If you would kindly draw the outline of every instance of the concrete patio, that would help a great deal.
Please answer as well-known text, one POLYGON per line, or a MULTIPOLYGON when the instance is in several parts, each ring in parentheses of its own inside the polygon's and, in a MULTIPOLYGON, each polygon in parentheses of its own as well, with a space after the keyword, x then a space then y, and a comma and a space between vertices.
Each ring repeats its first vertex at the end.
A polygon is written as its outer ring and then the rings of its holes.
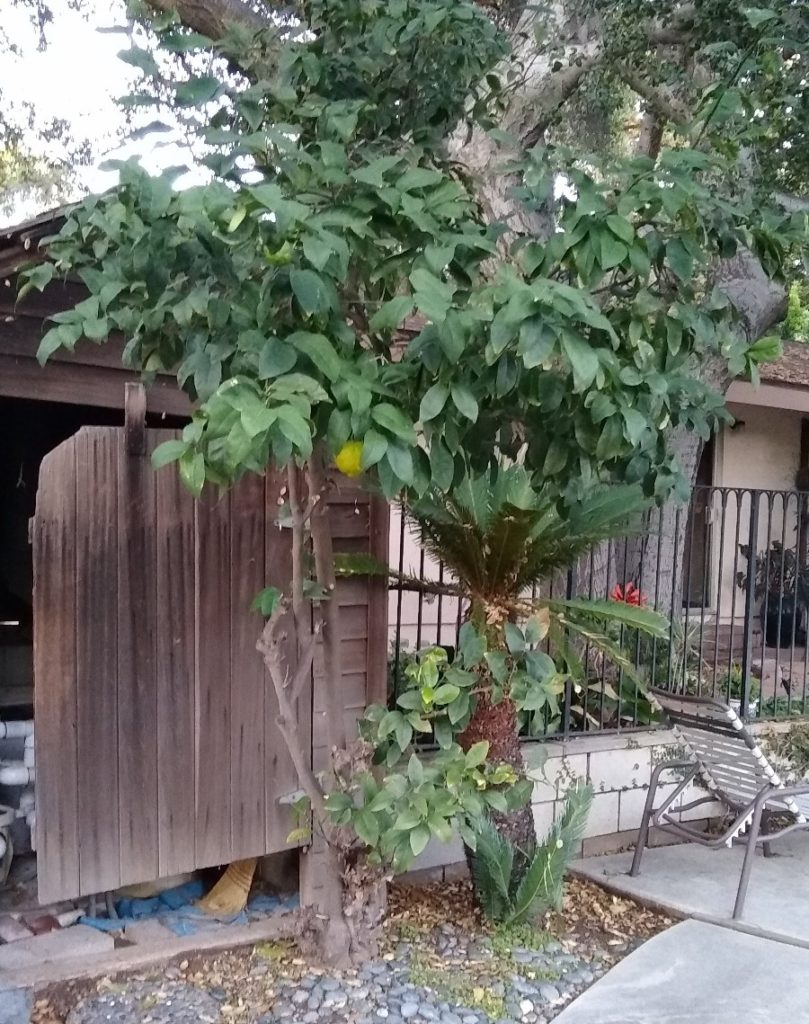
POLYGON ((806 1024, 809 1018, 804 985, 798 981, 809 977, 809 951, 697 921, 685 921, 648 941, 608 973, 555 1018, 554 1024, 739 1024, 806 1024))
POLYGON ((685 920, 643 944, 571 1004, 555 1020, 554 1024, 737 1024, 740 1019, 751 1024, 809 1024, 804 985, 797 980, 809 978, 809 835, 797 833, 775 843, 776 857, 756 855, 743 920, 734 923, 731 916, 744 855, 743 845, 714 851, 692 843, 646 850, 638 878, 628 876, 633 852, 584 859, 573 863, 572 872, 615 892, 655 906, 685 920))
POLYGON ((731 915, 741 871, 744 847, 736 844, 732 849, 711 850, 693 843, 655 848, 645 851, 640 875, 632 879, 628 874, 633 852, 581 859, 572 864, 573 873, 627 896, 658 906, 678 917, 689 917, 771 938, 809 949, 809 833, 799 832, 774 843, 776 856, 767 859, 757 852, 752 872, 743 921, 733 923, 731 915))

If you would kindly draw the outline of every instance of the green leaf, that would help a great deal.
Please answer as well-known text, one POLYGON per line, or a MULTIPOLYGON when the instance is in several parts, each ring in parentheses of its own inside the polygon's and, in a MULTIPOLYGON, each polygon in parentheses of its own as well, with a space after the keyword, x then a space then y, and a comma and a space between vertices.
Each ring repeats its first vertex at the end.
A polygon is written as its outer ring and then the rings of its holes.
POLYGON ((572 599, 555 599, 544 602, 552 611, 574 612, 633 628, 637 628, 653 637, 664 639, 669 635, 669 626, 665 616, 648 608, 628 604, 624 602, 604 599, 570 598, 572 599))
POLYGON ((628 246, 633 244, 635 236, 634 228, 628 220, 618 214, 609 214, 605 220, 606 225, 613 234, 628 246))
POLYGON ((444 282, 425 268, 418 268, 411 273, 409 279, 415 291, 414 299, 417 307, 426 317, 437 323, 443 322, 452 304, 452 300, 455 289, 444 282))
POLYGON ((482 740, 472 745, 465 755, 465 760, 467 769, 475 768, 483 764, 487 757, 489 749, 489 741, 482 740))
POLYGON ((152 454, 151 459, 152 465, 155 469, 159 469, 170 463, 177 461, 184 455, 188 447, 186 442, 179 440, 169 440, 159 445, 152 454))
POLYGON ((261 379, 268 379, 283 375, 291 371, 294 367, 298 358, 296 349, 289 341, 273 337, 267 340, 259 352, 258 374, 261 379))
POLYGON ((592 348, 584 338, 566 329, 562 334, 562 348, 570 363, 573 373, 575 391, 581 392, 590 386, 595 379, 599 366, 599 358, 596 350, 592 348))
POLYGON ((524 652, 526 647, 523 631, 515 623, 507 622, 504 629, 506 642, 509 650, 512 654, 519 654, 524 652))
POLYGON ((556 344, 557 336, 553 328, 543 319, 539 317, 533 317, 523 322, 520 328, 520 339, 517 351, 518 355, 522 357, 524 365, 529 369, 539 366, 547 360, 553 352, 556 344))
POLYGON ((437 718, 433 720, 433 730, 435 739, 438 746, 442 749, 447 749, 453 744, 453 734, 451 726, 447 719, 443 718, 437 718))
POLYGON ((49 262, 43 262, 25 271, 21 275, 25 282, 19 290, 17 294, 17 299, 18 303, 33 287, 41 293, 54 277, 55 271, 55 267, 53 263, 49 262))
POLYGON ((332 382, 338 380, 342 375, 344 363, 340 355, 333 345, 324 335, 315 333, 298 331, 287 337, 285 342, 307 356, 317 368, 332 382))
POLYGON ((278 428, 281 432, 298 450, 305 458, 312 454, 313 446, 310 423, 301 415, 299 411, 291 406, 282 406, 277 409, 277 420, 278 428))
POLYGON ((430 387, 423 397, 420 405, 419 418, 422 422, 426 422, 438 416, 444 407, 448 398, 449 394, 447 387, 439 382, 430 387))
POLYGON ((466 668, 471 668, 482 660, 486 651, 486 637, 477 630, 471 622, 464 622, 459 633, 459 649, 466 668))
POLYGON ((626 427, 626 436, 628 441, 634 446, 638 446, 642 438, 650 427, 645 416, 639 410, 631 408, 624 408, 622 413, 626 427))
POLYGON ((694 258, 679 238, 674 238, 666 245, 666 259, 672 270, 682 282, 687 283, 693 277, 694 258))
POLYGON ((293 268, 290 272, 290 283, 294 294, 304 312, 308 314, 325 313, 333 308, 332 296, 322 277, 315 270, 293 268))
POLYGON ((191 79, 178 85, 175 90, 175 94, 178 105, 183 106, 201 106, 213 100, 219 93, 221 86, 219 79, 213 76, 203 75, 191 79))
POLYGON ((120 51, 117 56, 121 61, 129 65, 140 69, 146 74, 150 76, 157 76, 160 72, 153 56, 149 51, 137 46, 134 46, 127 50, 120 51))
POLYGON ((381 188, 386 184, 385 179, 388 172, 400 163, 402 158, 398 156, 386 156, 375 159, 367 165, 352 172, 352 176, 356 181, 370 185, 376 188, 381 188))
POLYGON ((366 470, 377 464, 386 454, 388 447, 388 441, 384 436, 373 429, 369 429, 366 433, 363 439, 363 447, 361 461, 361 469, 366 470))
POLYGON ((412 457, 410 450, 397 443, 390 443, 386 455, 388 463, 392 471, 401 482, 406 485, 412 483, 414 476, 414 469, 412 457))
POLYGON ((409 782, 414 786, 419 786, 424 780, 424 768, 417 754, 413 753, 410 758, 408 764, 407 773, 409 782))
POLYGON ((757 28, 763 24, 778 18, 777 14, 774 10, 754 7, 744 9, 743 13, 748 22, 752 27, 757 28))
POLYGON ((282 591, 275 587, 269 587, 264 589, 256 596, 251 605, 251 610, 260 612, 263 617, 268 618, 273 614, 282 599, 282 591))
POLYGON ((389 403, 382 402, 373 407, 371 411, 372 420, 394 435, 411 444, 415 442, 415 432, 412 424, 400 409, 389 403))
POLYGON ((205 462, 202 454, 189 449, 179 459, 180 476, 183 483, 195 497, 199 497, 205 482, 205 462))
POLYGON ((412 740, 413 734, 413 728, 401 713, 398 717, 395 729, 395 735, 397 744, 402 751, 406 750, 412 740))
POLYGON ((627 246, 616 238, 611 232, 602 231, 599 238, 599 263, 604 270, 610 270, 621 264, 628 254, 627 246))
POLYGON ((454 476, 454 459, 440 440, 435 439, 431 446, 429 456, 433 485, 440 491, 446 491, 451 487, 454 476))
POLYGON ((451 395, 453 403, 459 412, 468 419, 473 422, 477 421, 479 409, 477 401, 471 392, 465 385, 458 384, 451 387, 451 395))
POLYGON ((492 809, 501 813, 506 813, 508 810, 508 803, 506 797, 501 791, 494 789, 489 789, 483 792, 484 800, 492 809))
POLYGON ((436 689, 433 697, 433 701, 436 706, 445 706, 456 700, 461 691, 456 685, 449 683, 444 683, 436 689))
POLYGON ((431 832, 429 827, 425 824, 421 824, 411 831, 409 837, 410 847, 414 856, 419 856, 424 850, 428 844, 431 837, 431 832))
POLYGON ((411 314, 415 306, 413 296, 397 296, 383 304, 370 320, 369 325, 372 331, 384 331, 397 329, 405 318, 411 314))
POLYGON ((354 817, 352 823, 357 836, 368 846, 375 846, 379 839, 379 825, 376 816, 368 810, 364 809, 354 817))
POLYGON ((76 343, 82 334, 82 329, 78 324, 68 323, 61 323, 50 329, 43 337, 37 351, 37 360, 43 366, 49 357, 62 346, 72 352, 76 343))

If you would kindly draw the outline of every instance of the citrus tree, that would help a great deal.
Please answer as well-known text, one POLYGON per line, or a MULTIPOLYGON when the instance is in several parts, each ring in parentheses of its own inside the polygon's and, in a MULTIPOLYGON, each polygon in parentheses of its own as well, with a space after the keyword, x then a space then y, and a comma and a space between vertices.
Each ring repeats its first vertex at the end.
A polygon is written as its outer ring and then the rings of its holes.
MULTIPOLYGON (((251 33, 235 27, 215 42, 187 29, 170 13, 148 21, 164 51, 184 55, 182 76, 166 78, 149 50, 134 48, 125 58, 143 71, 147 101, 158 93, 189 121, 201 148, 207 183, 176 191, 171 173, 150 177, 133 163, 121 166, 119 187, 75 206, 27 282, 42 288, 57 274, 77 275, 90 293, 76 307, 56 315, 39 354, 123 334, 127 364, 146 373, 173 371, 196 410, 181 437, 156 453, 158 467, 174 462, 193 493, 275 466, 288 469, 295 566, 289 594, 264 592, 258 602, 268 621, 261 644, 281 707, 279 728, 295 762, 330 860, 327 949, 335 956, 366 950, 376 882, 456 824, 473 836, 475 820, 494 809, 507 832, 527 794, 518 754, 508 762, 486 759, 505 701, 517 696, 499 683, 497 663, 481 662, 479 622, 470 624, 467 670, 478 679, 463 715, 450 722, 450 740, 429 767, 409 753, 413 734, 447 728, 420 679, 419 702, 393 729, 398 747, 390 756, 390 718, 360 743, 348 744, 339 715, 340 633, 332 548, 326 515, 330 461, 393 498, 417 502, 431 492, 457 493, 505 459, 522 465, 525 485, 564 524, 595 486, 618 480, 661 500, 677 486, 679 469, 667 443, 672 426, 707 433, 722 413, 722 399, 693 375, 696 361, 713 357, 743 373, 773 351, 768 340, 751 343, 736 328, 736 311, 712 276, 716 263, 743 249, 757 254, 774 278, 803 235, 803 223, 735 184, 735 156, 704 149, 698 133, 659 158, 575 159, 564 150, 524 150, 495 126, 511 84, 500 77, 508 41, 478 7, 454 0, 310 0, 297 21, 266 23, 251 33), (510 193, 528 216, 554 209, 555 231, 543 241, 493 221, 479 201, 478 183, 452 155, 446 140, 462 131, 487 133, 510 193), (308 675, 316 642, 323 642, 330 767, 316 778, 298 738, 293 704, 308 675), (298 663, 290 679, 280 659, 289 611, 296 625, 298 663), (389 773, 381 782, 370 762, 385 757, 389 773), (302 555, 312 538, 314 580, 302 555), (416 325, 404 346, 399 330, 406 321, 416 325), (319 611, 311 629, 307 601, 319 611)), ((510 612, 485 624, 507 649, 515 628, 510 612)), ((547 674, 520 670, 521 685, 547 689, 547 674)))

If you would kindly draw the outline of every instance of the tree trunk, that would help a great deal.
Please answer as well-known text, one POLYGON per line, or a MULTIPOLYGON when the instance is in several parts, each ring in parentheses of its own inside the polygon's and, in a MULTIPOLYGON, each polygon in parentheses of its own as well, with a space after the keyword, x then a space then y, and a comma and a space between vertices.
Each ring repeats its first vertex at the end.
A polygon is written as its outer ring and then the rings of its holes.
MULTIPOLYGON (((483 693, 478 696, 475 710, 464 732, 457 738, 462 749, 467 750, 477 742, 487 741, 489 745, 487 760, 493 764, 506 763, 512 766, 520 775, 524 774, 525 766, 519 732, 516 708, 512 700, 506 697, 497 704, 492 703, 489 694, 483 693)), ((532 809, 530 804, 506 813, 492 812, 492 819, 499 832, 513 843, 518 850, 528 853, 535 844, 536 835, 532 809)))

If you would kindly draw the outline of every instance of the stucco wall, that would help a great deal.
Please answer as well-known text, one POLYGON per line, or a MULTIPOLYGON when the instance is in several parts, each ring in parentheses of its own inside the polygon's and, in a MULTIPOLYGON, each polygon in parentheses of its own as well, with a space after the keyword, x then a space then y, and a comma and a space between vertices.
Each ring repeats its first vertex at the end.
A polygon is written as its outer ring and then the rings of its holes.
MULTIPOLYGON (((736 421, 735 427, 723 429, 717 447, 714 481, 718 487, 786 491, 794 488, 799 456, 802 413, 795 411, 729 403, 729 408, 736 421)), ((751 499, 749 491, 726 495, 724 502, 716 495, 713 501, 711 531, 712 546, 711 555, 712 575, 708 607, 715 612, 718 600, 721 621, 741 620, 744 610, 744 596, 735 583, 736 572, 747 570, 747 561, 738 554, 737 547, 749 540, 751 499)), ((774 496, 772 502, 760 499, 757 549, 763 552, 774 538, 782 541, 787 548, 795 544, 797 501, 794 497, 774 496)))
MULTIPOLYGON (((411 592, 392 589, 389 595, 389 646, 394 649, 397 638, 397 620, 401 620, 399 639, 404 651, 414 651, 433 644, 455 645, 458 616, 458 602, 456 598, 427 596, 411 592), (401 601, 401 616, 397 615, 401 601)), ((401 563, 403 571, 409 574, 439 580, 439 564, 422 553, 418 538, 407 523, 402 530, 402 516, 398 507, 392 506, 390 518, 389 563, 394 569, 398 569, 401 563)))
MULTIPOLYGON (((618 850, 633 845, 641 821, 652 769, 662 760, 676 760, 683 750, 669 730, 651 730, 621 735, 599 734, 562 741, 526 744, 524 750, 530 773, 535 780, 532 807, 539 837, 543 837, 563 810, 565 793, 575 779, 585 779, 591 783, 595 791, 581 852, 585 856, 618 850)), ((465 867, 463 848, 460 838, 446 844, 433 840, 411 869, 425 878, 456 874, 465 867)), ((684 813, 684 820, 713 817, 720 809, 718 804, 711 803, 684 813)), ((693 787, 680 798, 685 804, 705 794, 693 787)), ((662 788, 670 793, 678 783, 671 781, 662 788)))

